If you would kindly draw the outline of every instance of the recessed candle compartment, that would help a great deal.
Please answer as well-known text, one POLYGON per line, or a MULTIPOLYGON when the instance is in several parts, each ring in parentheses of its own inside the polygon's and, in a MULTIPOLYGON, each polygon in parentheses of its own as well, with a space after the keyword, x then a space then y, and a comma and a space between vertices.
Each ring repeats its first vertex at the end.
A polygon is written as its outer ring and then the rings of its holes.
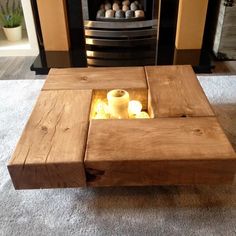
POLYGON ((148 93, 147 89, 125 89, 125 90, 117 88, 112 90, 97 90, 93 91, 93 95, 90 114, 90 119, 143 119, 152 118, 148 110, 148 93))

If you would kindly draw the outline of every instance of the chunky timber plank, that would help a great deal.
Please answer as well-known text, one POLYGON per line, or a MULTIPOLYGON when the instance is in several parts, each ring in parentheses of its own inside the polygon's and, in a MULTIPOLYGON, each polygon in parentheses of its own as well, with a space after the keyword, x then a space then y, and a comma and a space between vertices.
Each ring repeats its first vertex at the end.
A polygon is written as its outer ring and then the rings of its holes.
POLYGON ((61 90, 59 91, 42 91, 30 118, 19 141, 13 156, 8 165, 8 168, 13 182, 16 189, 52 188, 67 187, 78 187, 86 185, 83 161, 87 136, 88 124, 92 91, 90 90, 85 91, 81 90, 75 91, 66 90, 66 91, 61 90))
POLYGON ((81 90, 87 89, 102 90, 118 88, 125 89, 147 89, 147 87, 144 69, 143 67, 118 67, 112 68, 84 68, 58 69, 51 69, 47 79, 43 88, 43 90, 51 90, 70 89, 68 90, 83 89, 81 90))
POLYGON ((66 0, 52 0, 48 1, 42 0, 37 0, 38 12, 39 14, 40 24, 42 32, 44 47, 46 51, 68 51, 70 47, 70 40, 69 35, 67 15, 66 6, 66 0))
POLYGON ((201 87, 191 66, 187 65, 180 66, 149 66, 145 67, 146 75, 148 84, 149 94, 149 110, 150 114, 154 117, 187 117, 210 116, 214 116, 214 113, 201 87))
POLYGON ((92 120, 90 124, 85 159, 85 167, 88 186, 128 186, 135 185, 140 186, 144 185, 195 184, 211 184, 232 183, 235 174, 236 166, 236 157, 233 149, 217 121, 215 117, 202 117, 200 118, 167 118, 136 120, 92 120))

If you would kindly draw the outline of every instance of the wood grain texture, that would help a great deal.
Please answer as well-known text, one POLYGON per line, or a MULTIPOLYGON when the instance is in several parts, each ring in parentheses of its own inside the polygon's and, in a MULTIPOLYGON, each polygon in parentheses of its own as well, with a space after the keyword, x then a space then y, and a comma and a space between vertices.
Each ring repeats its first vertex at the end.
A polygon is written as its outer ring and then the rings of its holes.
POLYGON ((145 67, 147 79, 149 90, 149 113, 154 117, 187 117, 210 116, 214 116, 214 113, 202 89, 191 66, 187 65, 180 66, 149 66, 145 67))
POLYGON ((8 166, 11 177, 16 189, 48 188, 91 186, 146 185, 187 184, 211 184, 232 183, 236 170, 236 157, 233 149, 217 121, 206 97, 190 66, 149 66, 151 67, 117 68, 52 69, 46 83, 8 166), (141 100, 145 108, 148 104, 149 113, 156 119, 136 120, 91 120, 88 134, 89 117, 93 99, 106 97, 107 91, 116 88, 122 88, 129 91, 131 99, 141 100), (183 116, 192 118, 179 118, 183 116))
POLYGON ((37 0, 38 11, 39 13, 40 24, 42 32, 44 47, 46 51, 68 51, 70 47, 70 42, 67 17, 66 2, 65 0, 52 0, 48 1, 42 0, 37 0))
POLYGON ((233 179, 236 169, 236 158, 235 153, 217 121, 215 117, 201 118, 166 118, 143 120, 92 120, 90 124, 85 159, 85 167, 88 179, 88 185, 95 186, 138 185, 169 184, 210 184, 231 183, 233 179))
POLYGON ((8 165, 9 171, 16 189, 41 188, 74 187, 85 186, 86 182, 83 163, 85 149, 85 145, 87 137, 88 122, 92 92, 91 90, 81 91, 45 91, 41 92, 40 96, 29 120, 19 141, 13 156, 8 165))
POLYGON ((82 68, 60 69, 51 69, 46 82, 42 90, 49 90, 72 89, 95 89, 93 90, 102 89, 112 89, 116 88, 127 89, 142 89, 147 87, 144 69, 143 67, 118 67, 114 68, 82 68))

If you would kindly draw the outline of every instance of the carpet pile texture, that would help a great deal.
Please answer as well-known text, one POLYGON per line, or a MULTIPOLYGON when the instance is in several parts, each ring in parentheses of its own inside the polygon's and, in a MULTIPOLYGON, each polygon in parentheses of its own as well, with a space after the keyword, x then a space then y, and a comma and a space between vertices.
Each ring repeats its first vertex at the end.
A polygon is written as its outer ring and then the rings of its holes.
MULTIPOLYGON (((16 191, 12 184, 6 166, 9 159, 31 112, 44 81, 40 80, 12 80, 10 81, 0 81, 0 236, 11 236, 18 235, 31 236, 38 235, 42 236, 57 235, 163 235, 219 235, 230 236, 236 235, 236 185, 228 186, 176 186, 104 188, 90 188, 16 191)), ((232 144, 236 149, 236 76, 199 76, 199 80, 232 144)))

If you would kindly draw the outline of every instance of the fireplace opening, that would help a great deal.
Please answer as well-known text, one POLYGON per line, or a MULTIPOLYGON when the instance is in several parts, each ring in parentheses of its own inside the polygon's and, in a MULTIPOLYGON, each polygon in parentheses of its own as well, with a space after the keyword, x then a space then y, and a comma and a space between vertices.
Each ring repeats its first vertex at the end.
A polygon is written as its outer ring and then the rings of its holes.
POLYGON ((156 64, 156 55, 158 42, 159 10, 160 1, 152 0, 126 0, 122 1, 116 0, 83 0, 82 5, 84 22, 85 42, 86 46, 87 62, 88 66, 127 66, 150 65, 156 64), (133 16, 131 17, 125 17, 130 14, 133 16), (127 11, 132 12, 128 14, 127 11))
POLYGON ((110 2, 106 0, 100 4, 99 8, 96 15, 96 20, 107 21, 125 21, 123 22, 141 20, 145 19, 145 13, 143 4, 138 0, 131 2, 129 0, 125 0, 121 3, 117 0, 113 0, 110 2))
POLYGON ((153 19, 155 13, 155 9, 153 7, 153 1, 151 0, 126 0, 122 1, 116 0, 88 0, 88 11, 89 19, 92 20, 98 20, 111 21, 112 19, 115 21, 123 21, 142 20, 144 19, 149 20, 153 19), (109 12, 111 13, 109 16, 109 12))

